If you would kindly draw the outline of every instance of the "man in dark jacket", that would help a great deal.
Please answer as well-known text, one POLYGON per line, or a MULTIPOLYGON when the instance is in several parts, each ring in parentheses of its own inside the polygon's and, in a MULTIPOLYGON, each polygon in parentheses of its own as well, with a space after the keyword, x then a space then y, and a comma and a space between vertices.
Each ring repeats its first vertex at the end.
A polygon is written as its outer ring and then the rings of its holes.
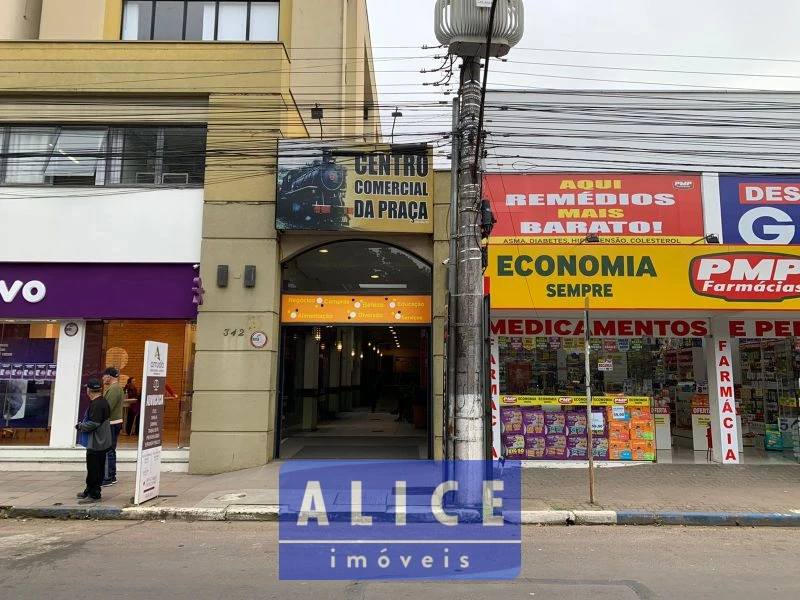
POLYGON ((97 379, 90 379, 87 383, 87 393, 90 399, 90 404, 83 420, 76 425, 76 430, 82 433, 82 442, 86 448, 86 462, 87 468, 86 487, 83 492, 77 494, 80 504, 96 502, 101 501, 101 486, 104 479, 106 456, 112 445, 112 435, 110 423, 111 411, 108 402, 103 396, 103 383, 97 379))

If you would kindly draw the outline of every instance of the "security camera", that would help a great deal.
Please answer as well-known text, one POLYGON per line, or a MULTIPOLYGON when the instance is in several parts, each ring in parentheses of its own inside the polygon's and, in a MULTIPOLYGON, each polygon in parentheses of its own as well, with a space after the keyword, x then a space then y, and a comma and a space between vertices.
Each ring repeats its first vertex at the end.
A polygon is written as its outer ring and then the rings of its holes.
POLYGON ((444 265, 448 265, 450 261, 449 257, 442 260, 442 264, 444 265))
POLYGON ((197 269, 201 266, 198 264, 194 264, 192 265, 194 269, 197 269))

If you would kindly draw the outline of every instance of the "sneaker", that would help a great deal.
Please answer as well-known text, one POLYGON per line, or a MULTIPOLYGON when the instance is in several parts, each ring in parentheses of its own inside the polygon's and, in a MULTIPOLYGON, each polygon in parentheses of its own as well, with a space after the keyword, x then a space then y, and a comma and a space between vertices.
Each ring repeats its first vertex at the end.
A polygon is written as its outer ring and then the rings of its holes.
POLYGON ((103 487, 106 487, 117 484, 117 478, 115 477, 112 479, 103 481, 102 484, 103 487))
POLYGON ((88 497, 88 492, 86 491, 82 491, 84 492, 77 493, 76 496, 79 499, 84 499, 88 497))
POLYGON ((103 499, 100 497, 94 497, 86 495, 88 496, 78 501, 78 504, 87 504, 100 502, 103 499))

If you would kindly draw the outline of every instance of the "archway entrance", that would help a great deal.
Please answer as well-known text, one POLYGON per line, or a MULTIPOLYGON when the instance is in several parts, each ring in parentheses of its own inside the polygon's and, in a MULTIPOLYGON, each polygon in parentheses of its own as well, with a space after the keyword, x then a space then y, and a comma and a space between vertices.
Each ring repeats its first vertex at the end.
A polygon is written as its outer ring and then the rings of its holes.
POLYGON ((414 459, 431 457, 430 429, 432 400, 431 371, 431 266, 402 249, 370 241, 342 241, 315 248, 284 263, 282 272, 281 333, 277 457, 285 459, 414 459))

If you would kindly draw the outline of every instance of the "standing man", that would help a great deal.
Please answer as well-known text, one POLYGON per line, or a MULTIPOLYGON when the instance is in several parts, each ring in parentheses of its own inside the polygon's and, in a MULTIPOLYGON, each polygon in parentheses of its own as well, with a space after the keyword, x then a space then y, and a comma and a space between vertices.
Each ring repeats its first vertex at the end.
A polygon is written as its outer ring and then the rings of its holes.
POLYGON ((80 504, 97 502, 101 500, 101 486, 103 479, 106 456, 111 446, 112 438, 110 422, 110 406, 102 394, 103 385, 99 379, 90 379, 87 383, 87 393, 90 399, 90 404, 82 421, 76 424, 76 428, 81 434, 80 444, 86 446, 86 465, 87 471, 86 486, 83 492, 77 494, 80 504))
POLYGON ((111 411, 110 423, 111 429, 112 443, 107 455, 105 479, 102 483, 103 486, 109 486, 117 483, 117 479, 116 475, 117 471, 116 450, 118 438, 123 425, 122 413, 123 415, 124 393, 118 381, 119 375, 119 371, 113 367, 108 367, 103 373, 103 383, 107 388, 104 396, 107 401, 111 411))

